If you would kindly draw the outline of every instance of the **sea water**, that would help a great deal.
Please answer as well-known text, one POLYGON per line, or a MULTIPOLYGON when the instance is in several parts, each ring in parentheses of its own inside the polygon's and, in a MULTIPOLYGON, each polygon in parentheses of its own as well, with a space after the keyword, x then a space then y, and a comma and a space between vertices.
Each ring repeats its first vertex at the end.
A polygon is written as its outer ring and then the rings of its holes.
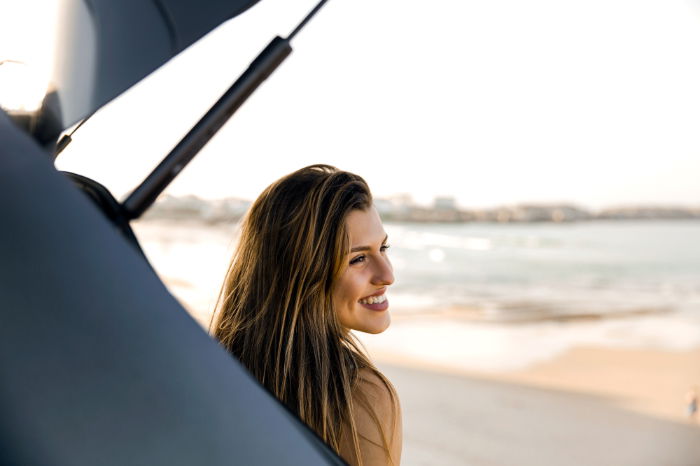
POLYGON ((615 222, 611 221, 561 224, 399 224, 386 226, 395 247, 392 251, 397 280, 392 292, 399 301, 394 301, 403 312, 439 312, 446 309, 461 310, 476 320, 500 322, 518 322, 593 318, 618 315, 649 314, 686 310, 697 311, 700 298, 700 222, 615 222))
MULTIPOLYGON (((576 345, 599 345, 636 348, 689 349, 700 345, 700 221, 598 221, 575 223, 492 224, 482 223, 448 224, 408 223, 385 223, 396 280, 387 293, 395 323, 381 336, 360 336, 372 348, 430 361, 456 364, 467 369, 490 370, 517 369, 548 358, 576 345)), ((207 324, 235 245, 237 226, 154 220, 137 222, 134 227, 145 253, 167 286, 200 323, 207 324)))

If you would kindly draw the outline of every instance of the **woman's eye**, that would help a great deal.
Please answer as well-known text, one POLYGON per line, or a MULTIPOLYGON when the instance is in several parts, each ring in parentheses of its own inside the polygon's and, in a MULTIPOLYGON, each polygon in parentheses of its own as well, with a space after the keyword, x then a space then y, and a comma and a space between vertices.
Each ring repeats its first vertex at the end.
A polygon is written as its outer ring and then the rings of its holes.
MULTIPOLYGON (((355 264, 364 262, 366 260, 366 256, 364 255, 360 255, 350 260, 350 265, 354 265, 355 264)), ((387 244, 380 246, 380 252, 384 252, 391 246, 387 244)))
POLYGON ((358 263, 364 262, 365 256, 363 255, 359 256, 358 256, 352 259, 350 262, 351 265, 358 263))

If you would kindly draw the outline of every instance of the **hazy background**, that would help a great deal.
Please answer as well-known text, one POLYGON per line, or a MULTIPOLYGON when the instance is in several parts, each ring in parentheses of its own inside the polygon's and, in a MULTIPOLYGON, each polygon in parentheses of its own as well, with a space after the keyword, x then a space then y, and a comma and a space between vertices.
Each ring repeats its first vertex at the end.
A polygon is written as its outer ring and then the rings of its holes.
MULTIPOLYGON (((170 186, 167 194, 254 199, 272 180, 310 163, 329 163, 365 176, 377 198, 403 193, 425 205, 436 196, 452 196, 466 209, 508 204, 568 202, 593 209, 624 204, 700 206, 700 2, 687 0, 487 1, 331 0, 293 42, 294 52, 170 186)), ((696 425, 686 415, 688 388, 700 380, 700 221, 589 221, 563 224, 431 223, 386 223, 397 280, 388 293, 395 322, 385 334, 361 337, 401 394, 405 417, 404 464, 693 464, 699 456, 696 425)), ((216 30, 89 119, 59 159, 57 167, 96 178, 120 198, 132 190, 235 79, 275 34, 287 35, 315 2, 267 0, 216 30)), ((137 221, 134 227, 146 253, 170 290, 201 323, 206 324, 236 239, 236 222, 213 225, 194 219, 137 221)), ((53 1, 0 2, 0 58, 30 62, 40 79, 48 74, 53 1)), ((0 98, 16 99, 20 89, 31 100, 33 82, 0 84, 0 98)))
MULTIPOLYGON (((574 202, 592 208, 623 203, 699 204, 700 140, 696 135, 700 122, 700 60, 700 6, 695 0, 561 2, 500 0, 487 2, 435 1, 428 7, 421 2, 331 0, 293 43, 295 51, 168 189, 173 194, 193 193, 208 198, 231 196, 254 198, 271 180, 309 163, 326 162, 364 175, 377 195, 407 193, 428 204, 434 195, 452 195, 466 208, 521 202, 574 202)), ((59 161, 59 166, 93 175, 120 196, 132 189, 238 75, 275 34, 286 35, 315 2, 267 0, 213 32, 97 114, 81 130, 59 161), (95 144, 107 138, 111 143, 95 154, 95 144)), ((13 14, 0 14, 0 58, 19 54, 42 70, 50 47, 51 1, 3 2, 2 7, 13 14), (28 23, 16 20, 24 14, 33 19, 34 29, 18 29, 28 23), (31 14, 39 7, 45 13, 40 17, 31 14)))

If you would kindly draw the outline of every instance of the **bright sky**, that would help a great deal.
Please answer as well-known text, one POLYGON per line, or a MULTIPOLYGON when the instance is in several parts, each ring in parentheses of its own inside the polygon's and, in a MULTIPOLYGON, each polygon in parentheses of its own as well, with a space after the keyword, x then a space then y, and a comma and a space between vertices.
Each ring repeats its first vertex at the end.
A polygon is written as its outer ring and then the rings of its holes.
MULTIPOLYGON (((573 202, 591 208, 624 203, 700 204, 700 0, 590 0, 582 3, 553 0, 434 1, 429 3, 406 0, 331 0, 293 42, 294 52, 184 171, 167 192, 174 194, 192 193, 209 198, 229 196, 253 198, 279 176, 311 163, 329 163, 364 176, 377 196, 408 192, 423 203, 438 195, 454 195, 464 207, 481 207, 522 202, 573 202)), ((119 198, 133 188, 238 76, 274 35, 286 35, 315 3, 311 1, 264 0, 243 15, 222 26, 97 114, 76 133, 74 141, 59 159, 59 168, 81 172, 105 183, 119 198)), ((16 3, 36 8, 37 0, 16 3)))

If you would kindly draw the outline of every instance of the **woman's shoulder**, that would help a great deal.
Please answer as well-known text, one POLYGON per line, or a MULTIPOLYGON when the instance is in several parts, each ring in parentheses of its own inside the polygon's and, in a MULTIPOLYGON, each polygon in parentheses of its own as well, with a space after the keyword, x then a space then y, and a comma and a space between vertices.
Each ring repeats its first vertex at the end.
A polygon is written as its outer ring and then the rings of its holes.
POLYGON ((360 396, 364 395, 372 404, 376 408, 386 411, 393 409, 400 410, 400 403, 395 389, 391 383, 385 376, 375 369, 367 368, 363 368, 358 371, 358 382, 355 388, 358 391, 360 396))
MULTIPOLYGON (((358 381, 353 394, 353 411, 352 415, 356 425, 364 464, 391 464, 398 465, 400 460, 402 441, 402 419, 400 403, 396 391, 390 381, 380 373, 370 368, 363 368, 358 371, 358 381), (384 448, 385 444, 389 449, 391 460, 387 459, 384 448)), ((346 448, 350 447, 350 443, 346 443, 346 448)))

